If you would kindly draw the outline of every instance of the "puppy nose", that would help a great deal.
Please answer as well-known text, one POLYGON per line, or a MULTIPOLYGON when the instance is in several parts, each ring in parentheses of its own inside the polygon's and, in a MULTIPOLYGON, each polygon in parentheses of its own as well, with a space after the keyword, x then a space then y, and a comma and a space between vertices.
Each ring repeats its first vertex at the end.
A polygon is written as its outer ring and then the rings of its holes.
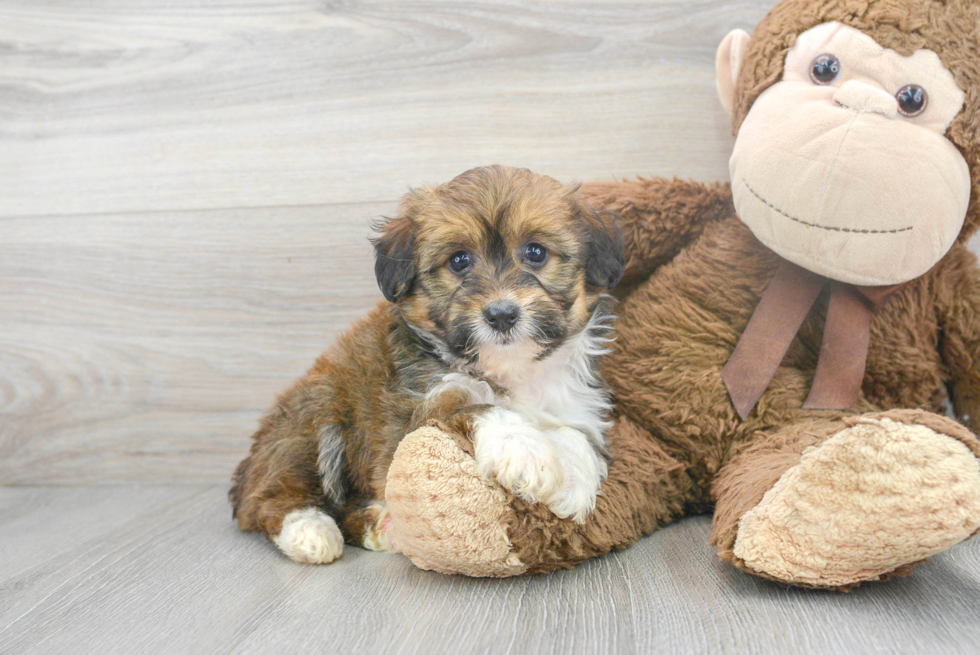
POLYGON ((484 316, 487 323, 495 330, 501 332, 505 332, 512 328, 518 320, 520 315, 520 309, 518 305, 511 301, 496 301, 489 304, 484 311, 484 316))

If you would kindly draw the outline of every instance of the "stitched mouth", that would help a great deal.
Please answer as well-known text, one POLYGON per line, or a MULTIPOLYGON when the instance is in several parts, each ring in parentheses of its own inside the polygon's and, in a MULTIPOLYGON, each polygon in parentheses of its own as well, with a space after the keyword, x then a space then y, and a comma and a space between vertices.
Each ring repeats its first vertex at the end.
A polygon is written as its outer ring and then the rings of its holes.
POLYGON ((743 178, 743 183, 750 192, 760 201, 775 211, 787 218, 795 222, 808 227, 831 231, 848 233, 869 234, 893 234, 905 232, 913 230, 912 226, 889 230, 884 230, 862 229, 841 227, 827 226, 806 221, 789 214, 774 205, 759 194, 743 178))

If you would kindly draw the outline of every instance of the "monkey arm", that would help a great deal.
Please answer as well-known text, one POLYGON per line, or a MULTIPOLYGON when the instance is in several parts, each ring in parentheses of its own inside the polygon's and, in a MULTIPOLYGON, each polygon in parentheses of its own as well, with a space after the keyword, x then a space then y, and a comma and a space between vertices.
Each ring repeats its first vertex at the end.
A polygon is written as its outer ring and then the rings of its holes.
POLYGON ((947 273, 945 284, 939 285, 938 291, 942 332, 942 355, 950 373, 953 405, 956 416, 976 433, 980 433, 980 270, 975 256, 968 252, 964 246, 958 244, 943 263, 947 273))
POLYGON ((705 184, 696 182, 662 178, 641 179, 625 182, 588 183, 581 187, 580 196, 595 209, 611 211, 620 215, 625 238, 626 267, 622 285, 629 285, 639 281, 661 265, 671 260, 686 245, 698 237, 708 223, 735 216, 730 186, 726 183, 705 184))

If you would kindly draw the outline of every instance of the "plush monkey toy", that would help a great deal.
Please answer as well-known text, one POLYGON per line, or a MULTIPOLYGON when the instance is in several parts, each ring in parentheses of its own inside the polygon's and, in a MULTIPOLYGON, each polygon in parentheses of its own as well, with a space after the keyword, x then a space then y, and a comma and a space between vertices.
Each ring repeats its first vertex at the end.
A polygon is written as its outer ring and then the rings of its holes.
POLYGON ((714 510, 712 541, 721 558, 752 574, 802 586, 841 588, 896 575, 974 535, 980 526, 980 269, 965 243, 980 225, 980 3, 970 0, 783 0, 750 35, 735 30, 717 52, 718 91, 737 132, 729 186, 655 179, 584 186, 586 200, 621 215, 629 252, 614 349, 602 370, 617 397, 608 476, 593 514, 582 525, 555 518, 543 506, 527 504, 478 477, 467 437, 427 426, 403 440, 389 473, 387 491, 392 538, 420 568, 482 576, 507 576, 563 568, 629 543, 687 513, 714 510), (948 398, 960 422, 942 415, 948 398))

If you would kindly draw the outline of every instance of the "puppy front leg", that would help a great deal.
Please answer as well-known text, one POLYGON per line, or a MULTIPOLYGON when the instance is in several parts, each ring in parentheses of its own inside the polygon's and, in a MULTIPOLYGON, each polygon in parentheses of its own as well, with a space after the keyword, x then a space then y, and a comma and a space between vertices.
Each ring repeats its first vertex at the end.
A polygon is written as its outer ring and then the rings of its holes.
POLYGON ((563 486, 548 505, 553 513, 561 518, 570 518, 577 523, 583 523, 588 515, 595 509, 596 500, 602 481, 607 477, 608 466, 606 461, 586 435, 580 431, 569 427, 563 427, 548 431, 556 446, 565 476, 563 486))
POLYGON ((494 479, 523 500, 544 503, 558 518, 569 518, 581 524, 594 509, 601 484, 607 474, 607 463, 586 435, 574 428, 564 427, 541 431, 518 414, 500 407, 489 407, 473 420, 473 441, 478 472, 488 479, 494 479))
POLYGON ((473 435, 474 455, 478 472, 487 479, 493 479, 520 498, 531 503, 543 502, 550 505, 565 484, 565 477, 559 453, 552 440, 548 435, 526 421, 521 415, 498 406, 492 406, 479 413, 473 421, 473 435))
POLYGON ((594 507, 597 491, 605 472, 605 462, 598 455, 584 434, 568 427, 544 432, 515 412, 494 404, 497 399, 487 383, 450 373, 442 386, 433 390, 425 407, 424 418, 438 418, 451 430, 471 439, 478 472, 486 479, 493 480, 527 502, 546 504, 560 518, 571 517, 580 523, 594 507))

